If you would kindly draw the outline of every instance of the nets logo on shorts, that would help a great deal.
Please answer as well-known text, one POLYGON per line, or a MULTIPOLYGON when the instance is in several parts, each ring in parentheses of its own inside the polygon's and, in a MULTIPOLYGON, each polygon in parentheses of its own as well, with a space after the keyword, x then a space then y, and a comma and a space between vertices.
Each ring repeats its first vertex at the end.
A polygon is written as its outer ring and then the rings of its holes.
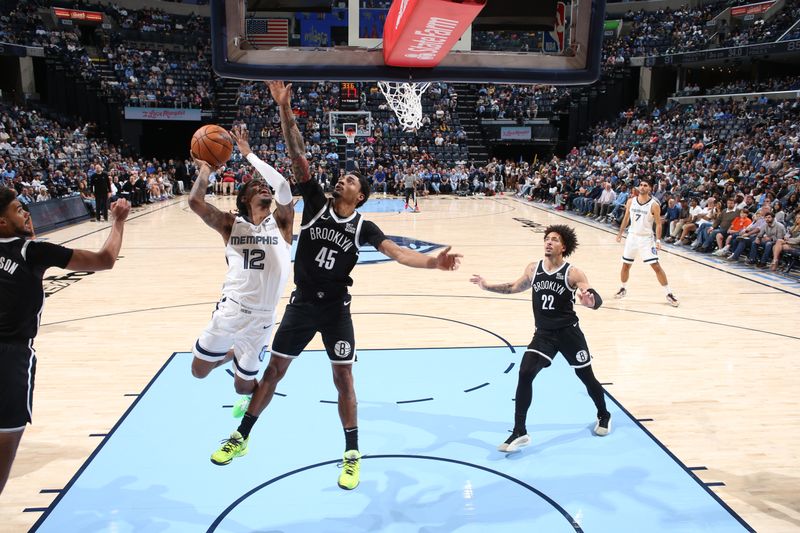
POLYGON ((334 352, 336 356, 342 359, 346 359, 350 356, 352 349, 350 343, 346 341, 337 341, 334 347, 334 352))
POLYGON ((585 350, 581 350, 577 352, 576 356, 576 360, 581 363, 586 363, 589 359, 589 355, 587 351, 585 350))
POLYGON ((656 247, 652 247, 651 251, 653 255, 657 255, 657 249, 656 247))

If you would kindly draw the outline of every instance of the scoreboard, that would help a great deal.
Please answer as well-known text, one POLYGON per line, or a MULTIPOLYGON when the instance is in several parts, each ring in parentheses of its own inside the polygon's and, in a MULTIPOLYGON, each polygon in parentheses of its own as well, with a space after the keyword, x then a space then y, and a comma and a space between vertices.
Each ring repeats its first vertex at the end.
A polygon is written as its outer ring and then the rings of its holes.
POLYGON ((358 110, 360 101, 359 96, 359 90, 357 84, 353 82, 340 82, 340 109, 345 110, 358 110))

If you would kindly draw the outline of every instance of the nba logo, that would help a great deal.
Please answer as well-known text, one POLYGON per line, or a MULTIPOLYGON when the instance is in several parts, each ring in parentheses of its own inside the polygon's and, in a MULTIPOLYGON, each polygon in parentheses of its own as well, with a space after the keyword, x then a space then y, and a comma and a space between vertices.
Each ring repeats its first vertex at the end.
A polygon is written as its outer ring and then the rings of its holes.
POLYGON ((259 362, 263 362, 266 355, 268 351, 268 347, 266 346, 267 345, 263 346, 258 356, 259 362))

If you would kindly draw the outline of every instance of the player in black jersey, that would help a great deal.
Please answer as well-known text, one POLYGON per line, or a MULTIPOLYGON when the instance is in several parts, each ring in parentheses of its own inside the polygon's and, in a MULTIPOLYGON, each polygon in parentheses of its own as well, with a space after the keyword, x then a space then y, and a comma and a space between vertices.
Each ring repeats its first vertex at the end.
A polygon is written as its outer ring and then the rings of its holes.
POLYGON ((574 369, 577 376, 584 384, 597 409, 597 420, 594 430, 595 434, 603 436, 610 432, 610 414, 606 408, 603 389, 592 370, 590 353, 573 306, 576 295, 583 305, 598 310, 603 300, 589 285, 586 275, 580 270, 564 261, 577 247, 577 239, 573 229, 564 225, 552 225, 545 230, 545 248, 544 259, 528 265, 522 277, 513 282, 490 286, 480 275, 473 275, 470 281, 485 290, 505 294, 518 293, 533 288, 532 301, 536 329, 533 338, 524 355, 520 367, 515 402, 515 425, 511 436, 497 448, 501 452, 512 453, 531 443, 526 428, 527 413, 532 401, 532 381, 539 372, 549 366, 559 351, 574 369))
POLYGON ((29 213, 25 211, 12 189, 0 188, 0 494, 5 485, 20 441, 27 423, 31 422, 32 400, 36 363, 33 341, 37 333, 44 300, 42 278, 47 268, 54 266, 71 270, 95 271, 109 269, 113 267, 121 247, 124 223, 130 209, 128 202, 122 199, 111 206, 114 219, 110 234, 100 251, 74 250, 50 243, 30 240, 33 234, 29 213))
POLYGON ((268 82, 271 93, 279 107, 283 133, 292 163, 292 171, 304 201, 304 208, 294 267, 296 288, 273 340, 271 359, 239 427, 215 454, 219 458, 227 454, 227 460, 216 464, 225 464, 246 452, 250 432, 256 420, 272 399, 277 383, 282 379, 292 360, 298 357, 316 333, 320 332, 333 369, 333 380, 338 392, 339 415, 345 432, 345 450, 342 473, 337 482, 342 489, 354 489, 359 483, 360 454, 358 448, 356 397, 351 366, 356 358, 356 348, 350 310, 351 299, 347 288, 353 284, 350 274, 357 262, 360 246, 369 244, 405 266, 452 271, 458 268, 461 255, 449 253, 449 246, 434 258, 400 246, 387 238, 373 222, 367 221, 356 211, 369 197, 369 186, 366 178, 356 173, 347 173, 336 182, 332 200, 327 198, 318 182, 311 177, 302 136, 295 122, 291 107, 291 84, 284 86, 283 82, 268 82))

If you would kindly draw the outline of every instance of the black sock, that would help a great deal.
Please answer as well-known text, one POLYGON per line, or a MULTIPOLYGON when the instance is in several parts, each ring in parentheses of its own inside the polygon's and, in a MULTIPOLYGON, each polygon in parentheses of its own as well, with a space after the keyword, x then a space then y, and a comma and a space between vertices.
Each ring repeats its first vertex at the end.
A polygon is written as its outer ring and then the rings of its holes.
POLYGON ((517 436, 521 436, 527 434, 526 425, 526 417, 527 413, 515 413, 514 419, 515 419, 514 429, 513 430, 512 435, 517 436))
POLYGON ((519 436, 526 434, 526 419, 527 413, 532 403, 532 383, 537 374, 544 368, 549 365, 549 361, 535 353, 531 352, 527 352, 523 357, 520 368, 515 398, 515 423, 513 434, 519 436))
POLYGON ((245 414, 238 428, 238 432, 241 434, 243 439, 247 439, 248 438, 253 426, 259 418, 248 413, 245 414))
POLYGON ((358 450, 358 426, 350 428, 344 428, 345 437, 346 441, 345 451, 354 450, 358 450))
POLYGON ((591 366, 588 366, 575 370, 577 377, 585 384, 588 393, 597 408, 598 417, 608 414, 604 396, 604 391, 602 386, 594 375, 591 366))

